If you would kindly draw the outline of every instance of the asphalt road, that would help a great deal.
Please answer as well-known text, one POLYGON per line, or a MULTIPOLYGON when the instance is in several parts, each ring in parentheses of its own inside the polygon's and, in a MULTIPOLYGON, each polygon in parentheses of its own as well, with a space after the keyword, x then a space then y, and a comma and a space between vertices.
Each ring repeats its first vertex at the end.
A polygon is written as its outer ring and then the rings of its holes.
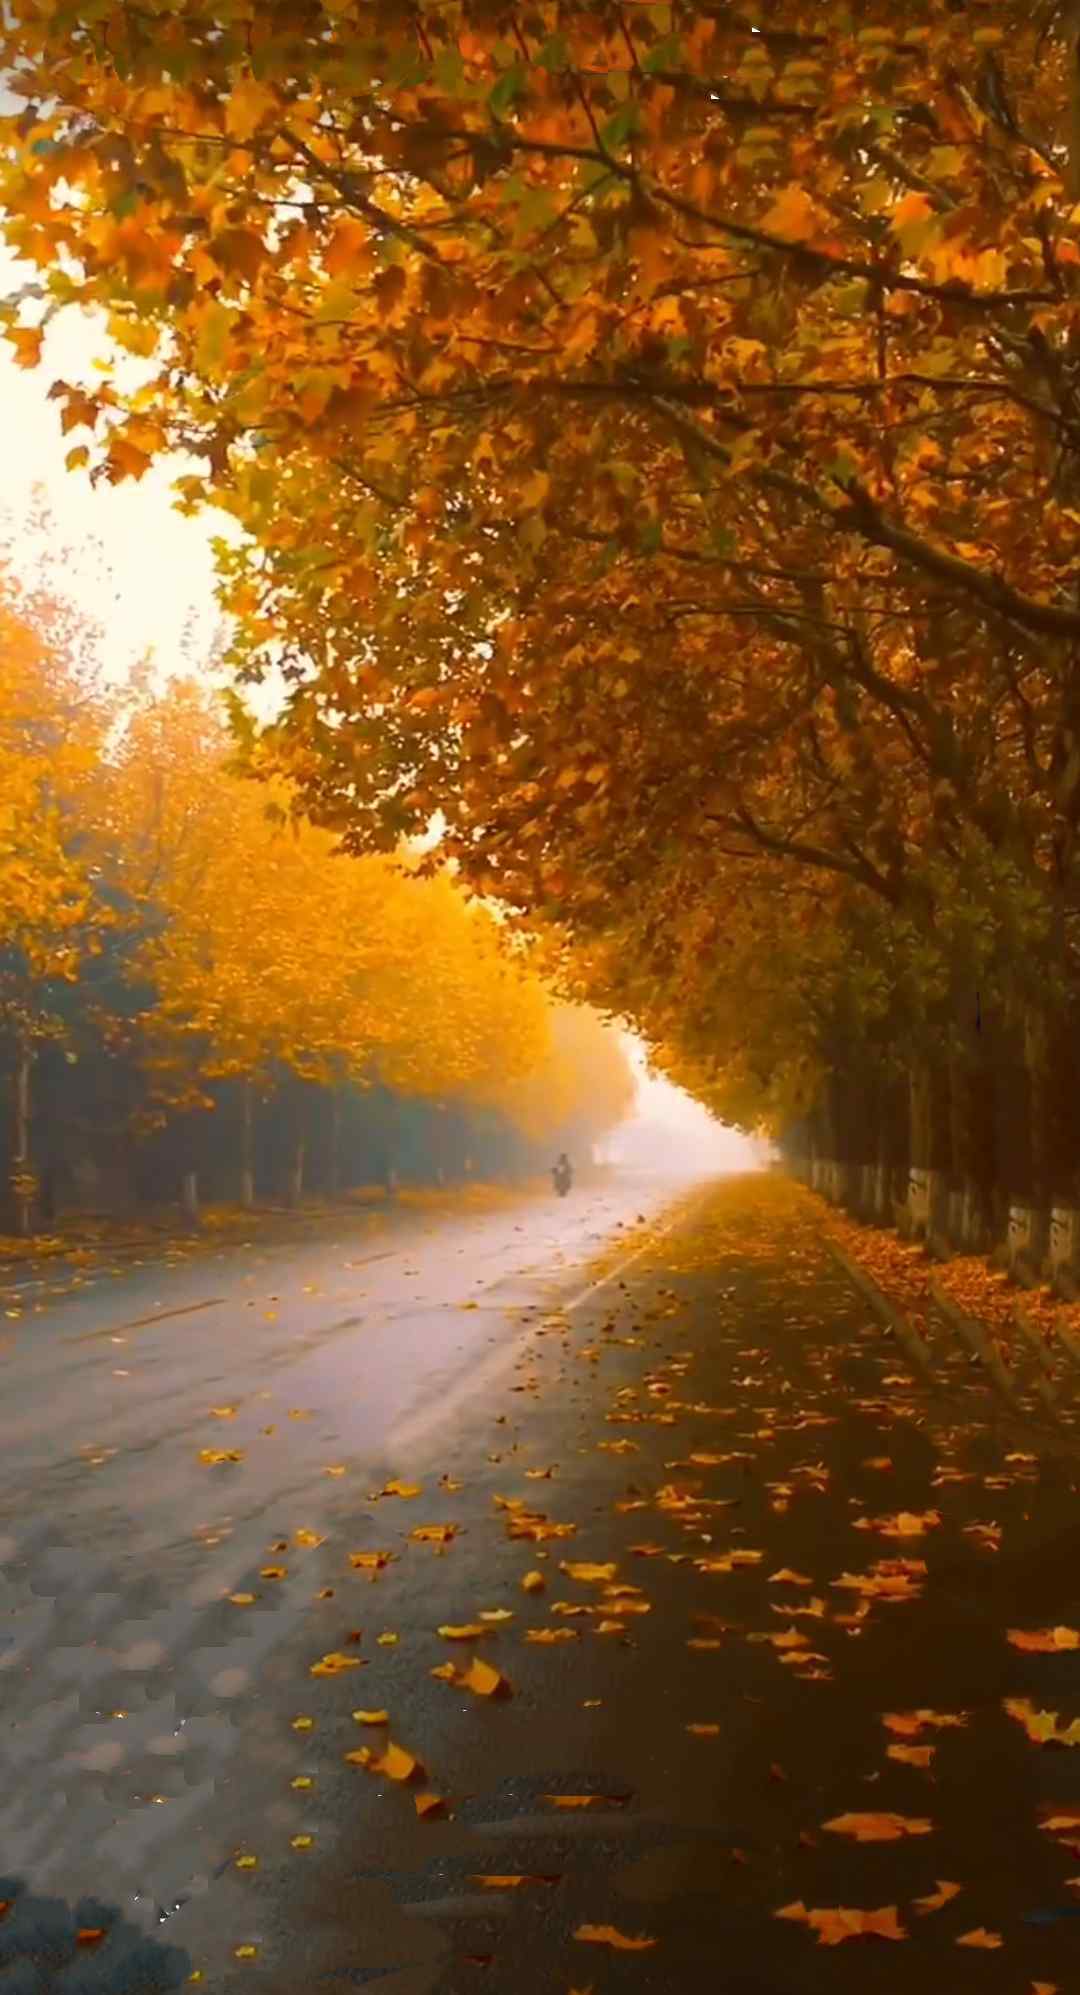
POLYGON ((0 1988, 149 1993, 198 1975, 212 1995, 335 1995, 376 1983, 382 1995, 699 1995, 906 1995, 916 1985, 991 1995, 1071 1995, 1080 1984, 1080 1806, 1072 1725, 1080 1719, 1080 1466, 1075 1438, 1018 1426, 966 1358, 933 1381, 917 1380, 821 1244, 803 1196, 761 1178, 686 1191, 622 1182, 572 1200, 246 1255, 239 1251, 94 1283, 13 1324, 4 1404, 4 1733, 8 1778, 0 1804, 0 1901, 26 1888, 0 1926, 0 1988), (55 1980, 17 1979, 35 1922, 76 1958, 55 1980), (117 1907, 131 1926, 75 1948, 70 1910, 83 1892, 78 1924, 107 1927, 117 1907), (157 1307, 161 1327, 122 1328, 157 1307))
MULTIPOLYGON (((181 1249, 157 1261, 8 1271, 0 1288, 0 1669, 4 1777, 0 1797, 0 1873, 71 1902, 88 1893, 122 1909, 135 1926, 159 1933, 172 1917, 188 1939, 201 1940, 200 1906, 236 1849, 273 1818, 279 1787, 274 1756, 237 1753, 254 1711, 264 1746, 277 1718, 288 1742, 295 1691, 286 1674, 276 1703, 267 1668, 289 1637, 333 1648, 341 1597, 340 1528, 386 1480, 440 1449, 449 1463, 462 1434, 512 1370, 527 1325, 556 1303, 579 1308, 600 1273, 635 1251, 627 1233, 664 1209, 677 1187, 627 1178, 577 1188, 570 1199, 509 1200, 491 1212, 357 1214, 311 1240, 181 1249), (280 1540, 281 1581, 258 1578, 280 1540), (296 1546, 298 1529, 327 1543, 296 1546), (337 1597, 313 1603, 337 1579, 337 1597)), ((350 1571, 350 1616, 363 1577, 350 1571)))

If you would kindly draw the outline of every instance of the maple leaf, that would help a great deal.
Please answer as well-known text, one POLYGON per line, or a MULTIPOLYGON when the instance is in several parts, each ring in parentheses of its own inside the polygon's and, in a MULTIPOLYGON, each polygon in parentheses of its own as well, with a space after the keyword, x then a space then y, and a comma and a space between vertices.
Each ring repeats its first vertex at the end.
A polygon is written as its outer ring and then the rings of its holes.
POLYGON ((870 1910, 843 1908, 808 1910, 803 1903, 799 1902, 776 1911, 775 1917, 808 1924, 817 1933, 819 1944, 834 1945, 855 1937, 872 1936, 893 1940, 903 1940, 908 1936, 899 1923, 898 1909, 896 1905, 870 1910))

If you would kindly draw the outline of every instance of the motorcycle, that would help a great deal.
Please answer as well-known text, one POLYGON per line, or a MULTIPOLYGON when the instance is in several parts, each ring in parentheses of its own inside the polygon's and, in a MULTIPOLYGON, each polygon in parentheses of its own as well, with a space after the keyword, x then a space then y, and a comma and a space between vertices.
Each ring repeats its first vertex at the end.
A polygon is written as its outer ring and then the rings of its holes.
POLYGON ((572 1184, 572 1172, 569 1166, 556 1165, 552 1172, 553 1186, 559 1196, 564 1198, 568 1193, 572 1184))

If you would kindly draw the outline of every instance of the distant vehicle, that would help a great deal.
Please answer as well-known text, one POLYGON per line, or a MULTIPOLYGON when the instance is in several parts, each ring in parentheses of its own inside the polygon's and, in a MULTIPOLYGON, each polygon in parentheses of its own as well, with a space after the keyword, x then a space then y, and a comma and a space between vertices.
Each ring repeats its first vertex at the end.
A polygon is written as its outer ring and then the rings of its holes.
POLYGON ((562 1153, 553 1168, 552 1173, 553 1186, 560 1198, 566 1196, 571 1187, 573 1178, 572 1168, 566 1153, 562 1153))

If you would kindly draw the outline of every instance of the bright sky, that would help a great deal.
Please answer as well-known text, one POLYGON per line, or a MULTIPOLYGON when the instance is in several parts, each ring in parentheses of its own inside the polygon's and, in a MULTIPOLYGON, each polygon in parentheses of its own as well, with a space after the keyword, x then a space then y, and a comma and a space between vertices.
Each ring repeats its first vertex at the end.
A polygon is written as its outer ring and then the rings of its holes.
MULTIPOLYGON (((118 677, 151 645, 164 670, 187 669, 209 653, 220 616, 215 600, 211 535, 235 533, 232 522, 215 513, 188 519, 172 510, 171 480, 192 468, 184 459, 153 467, 141 480, 91 487, 85 471, 67 472, 63 458, 75 443, 87 441, 84 430, 61 436, 59 407, 46 399, 49 386, 57 378, 94 385, 93 359, 106 351, 107 341, 88 320, 71 315, 53 322, 46 335, 41 366, 31 372, 16 366, 8 343, 0 338, 0 514, 18 528, 26 513, 35 484, 44 488, 61 542, 78 551, 68 582, 70 596, 105 629, 103 665, 118 677), (185 625, 190 625, 191 651, 180 649, 185 625)), ((7 292, 36 274, 0 249, 0 291, 7 292)))

